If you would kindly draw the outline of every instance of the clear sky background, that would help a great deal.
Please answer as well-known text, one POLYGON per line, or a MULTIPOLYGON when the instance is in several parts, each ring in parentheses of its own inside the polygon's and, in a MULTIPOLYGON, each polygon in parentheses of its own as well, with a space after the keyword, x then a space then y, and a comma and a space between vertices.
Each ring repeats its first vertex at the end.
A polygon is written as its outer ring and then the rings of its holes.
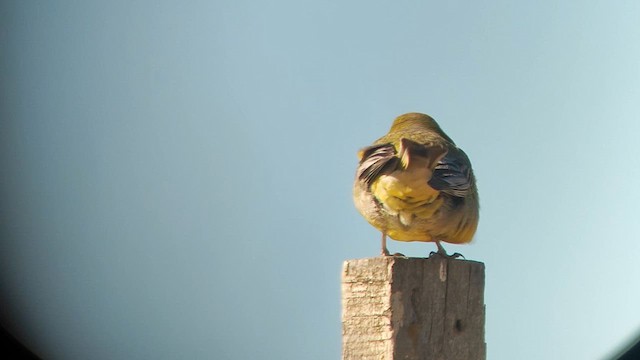
MULTIPOLYGON (((640 331, 640 138, 640 1, 235 1, 165 2, 3 1, 0 7, 0 236, 1 321, 45 359, 337 359, 341 356, 340 277, 342 261, 379 255, 379 235, 353 208, 350 191, 359 150, 387 132, 394 116, 413 111, 431 114, 470 157, 476 172, 481 199, 481 222, 473 245, 445 247, 486 264, 486 337, 489 359, 605 359, 640 331)), ((434 244, 390 242, 390 251, 423 257, 436 248, 434 244)))

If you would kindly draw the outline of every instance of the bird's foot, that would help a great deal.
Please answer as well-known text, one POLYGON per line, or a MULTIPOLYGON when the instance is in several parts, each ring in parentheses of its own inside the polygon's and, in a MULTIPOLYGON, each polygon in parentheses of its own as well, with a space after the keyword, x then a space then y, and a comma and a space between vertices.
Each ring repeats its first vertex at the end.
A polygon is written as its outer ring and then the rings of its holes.
POLYGON ((460 258, 467 259, 461 254, 456 252, 456 253, 449 255, 445 252, 436 251, 432 251, 429 255, 429 258, 436 257, 441 257, 447 259, 453 259, 460 258))
POLYGON ((457 252, 451 255, 448 255, 444 248, 441 244, 440 241, 435 241, 437 248, 437 252, 431 252, 429 256, 429 258, 437 256, 447 259, 455 259, 461 257, 466 259, 462 254, 458 253, 457 252))
POLYGON ((406 258, 406 256, 404 254, 400 253, 389 254, 391 253, 385 248, 381 253, 381 256, 390 257, 402 257, 406 258))

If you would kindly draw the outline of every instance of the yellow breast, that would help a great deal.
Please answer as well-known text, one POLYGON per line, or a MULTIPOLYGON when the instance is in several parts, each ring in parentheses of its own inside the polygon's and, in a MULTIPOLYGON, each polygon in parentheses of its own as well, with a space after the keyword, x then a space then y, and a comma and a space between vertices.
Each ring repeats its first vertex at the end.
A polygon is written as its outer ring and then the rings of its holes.
MULTIPOLYGON (((430 218, 438 209, 442 203, 442 199, 439 199, 440 192, 432 188, 428 185, 427 181, 431 176, 431 170, 424 168, 412 169, 414 171, 400 170, 396 171, 388 175, 383 175, 371 184, 371 191, 389 214, 393 216, 398 216, 400 221, 405 227, 409 227, 415 218, 430 218)), ((393 237, 391 233, 393 229, 390 229, 389 235, 393 237)), ((406 231, 410 229, 403 229, 406 231)))

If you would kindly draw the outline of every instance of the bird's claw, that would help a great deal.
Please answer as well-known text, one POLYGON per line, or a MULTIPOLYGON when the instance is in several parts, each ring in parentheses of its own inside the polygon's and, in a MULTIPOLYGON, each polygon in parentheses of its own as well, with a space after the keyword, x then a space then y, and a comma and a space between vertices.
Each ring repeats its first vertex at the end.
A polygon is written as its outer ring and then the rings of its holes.
POLYGON ((466 259, 462 254, 458 253, 457 252, 451 255, 449 255, 445 252, 436 251, 432 251, 429 255, 429 258, 437 256, 448 259, 454 259, 462 257, 460 258, 466 259))
POLYGON ((383 251, 381 254, 382 256, 389 257, 399 257, 406 258, 406 256, 404 254, 396 252, 397 253, 391 254, 387 251, 383 251))

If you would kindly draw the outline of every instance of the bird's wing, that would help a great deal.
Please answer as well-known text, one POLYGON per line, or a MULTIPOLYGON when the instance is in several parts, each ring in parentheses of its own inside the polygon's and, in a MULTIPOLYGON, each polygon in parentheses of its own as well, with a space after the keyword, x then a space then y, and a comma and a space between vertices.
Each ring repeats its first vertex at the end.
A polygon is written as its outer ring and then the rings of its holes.
POLYGON ((457 147, 452 147, 448 152, 439 162, 434 169, 432 177, 429 181, 429 185, 435 189, 457 197, 464 197, 472 191, 472 174, 470 161, 465 153, 457 147))
POLYGON ((396 150, 393 144, 388 143, 386 144, 375 145, 364 148, 359 152, 360 162, 357 171, 357 178, 370 186, 376 178, 385 173, 392 171, 397 167, 399 159, 398 159, 396 150))

